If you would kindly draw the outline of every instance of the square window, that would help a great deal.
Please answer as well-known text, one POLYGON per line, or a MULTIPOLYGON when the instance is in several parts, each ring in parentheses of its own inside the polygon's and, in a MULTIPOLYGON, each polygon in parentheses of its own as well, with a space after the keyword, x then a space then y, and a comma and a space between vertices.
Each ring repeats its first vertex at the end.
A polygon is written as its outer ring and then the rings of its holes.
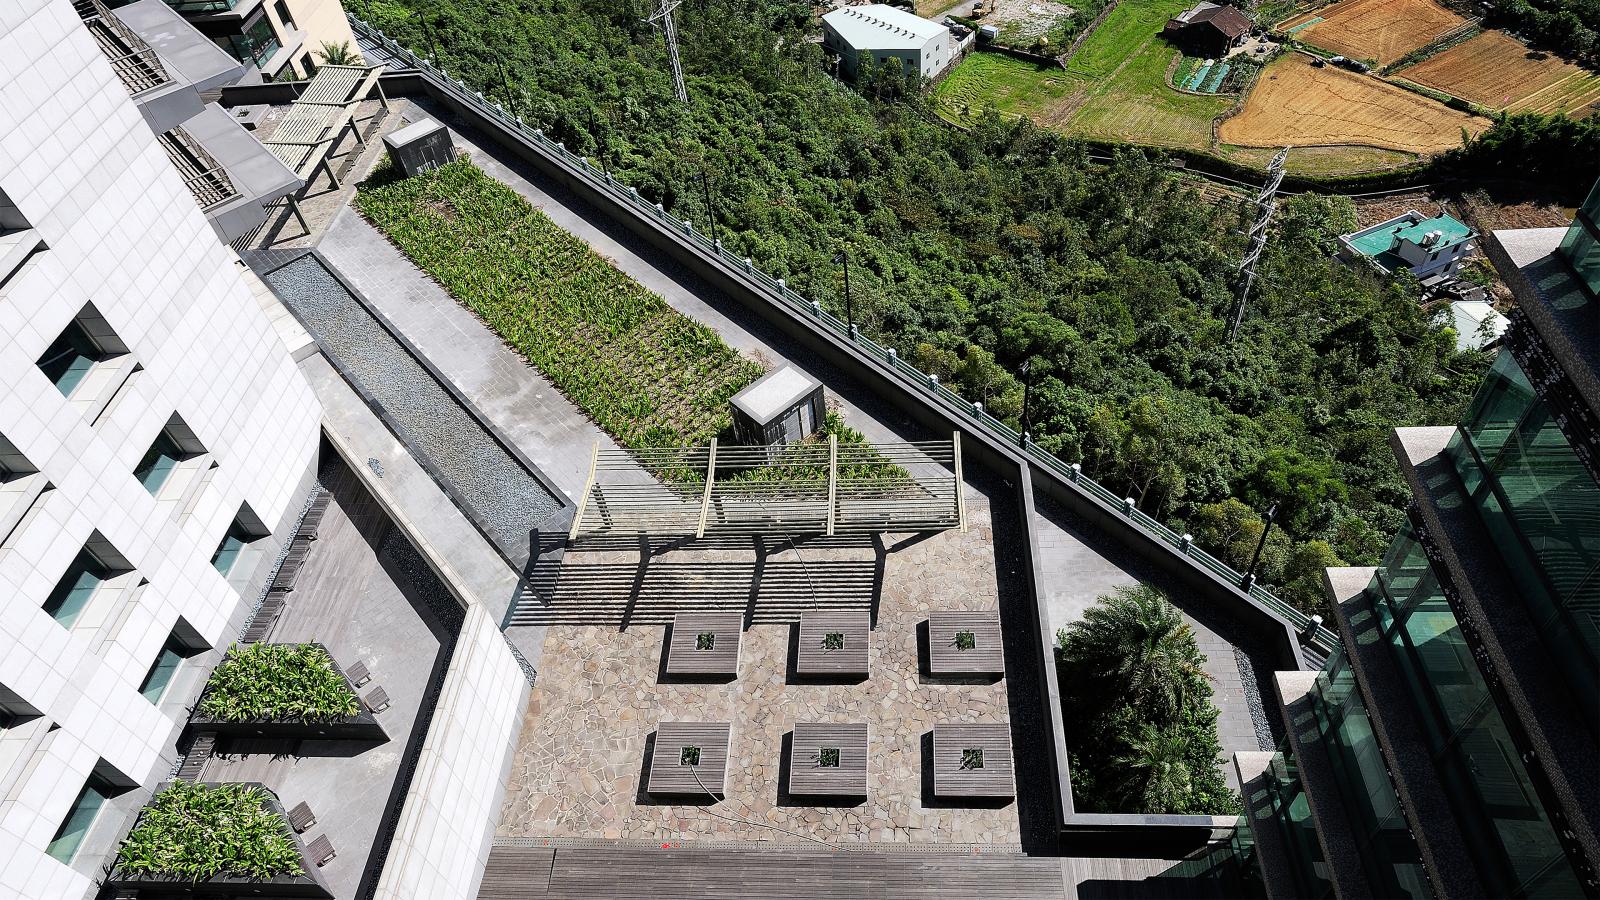
POLYGON ((236 521, 228 529, 212 558, 212 565, 225 577, 229 576, 239 560, 248 544, 255 539, 236 521))
POLYGON ((833 651, 842 650, 845 645, 845 638, 843 632, 828 632, 824 634, 822 642, 823 649, 833 651))
POLYGON ((680 765, 689 766, 699 766, 701 753, 699 747, 693 746, 684 746, 680 752, 680 765))
POLYGON ((839 767, 840 763, 840 750, 837 748, 831 748, 826 747, 819 749, 818 762, 820 767, 827 768, 839 767))
POLYGON ((974 770, 983 768, 983 750, 980 748, 968 748, 962 750, 962 756, 960 768, 964 770, 974 770))
POLYGON ((38 366, 64 396, 70 397, 95 364, 108 358, 109 354, 98 345, 78 320, 73 320, 37 361, 38 366))
POLYGON ((189 456, 165 428, 135 467, 134 475, 151 495, 157 495, 173 471, 183 459, 189 456))
POLYGON ((142 695, 153 704, 158 704, 185 656, 184 648, 175 637, 169 636, 140 687, 142 695))
POLYGON ((115 793, 115 789, 99 775, 91 775, 47 848, 47 853, 62 863, 70 863, 106 800, 115 793))
POLYGON ((111 572, 86 549, 78 554, 44 601, 43 609, 64 627, 70 628, 87 605, 97 589, 111 576, 111 572))
POLYGON ((976 645, 975 633, 969 630, 957 631, 954 636, 954 646, 959 650, 965 651, 975 649, 976 645))
POLYGON ((698 651, 709 651, 715 649, 716 635, 712 632, 702 632, 696 635, 696 644, 695 649, 698 651))

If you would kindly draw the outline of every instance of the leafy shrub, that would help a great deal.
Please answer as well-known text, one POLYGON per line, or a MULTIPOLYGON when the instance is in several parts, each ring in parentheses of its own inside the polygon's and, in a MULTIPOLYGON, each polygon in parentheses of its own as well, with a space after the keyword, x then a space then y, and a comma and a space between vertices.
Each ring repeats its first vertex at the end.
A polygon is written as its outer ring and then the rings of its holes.
POLYGON ((1080 811, 1105 813, 1234 814, 1241 808, 1237 796, 1230 790, 1216 764, 1221 752, 1216 730, 1218 711, 1211 701, 1212 691, 1192 629, 1159 590, 1142 584, 1098 598, 1084 618, 1059 631, 1057 653, 1074 797, 1080 811))
POLYGON ((360 702, 323 647, 311 644, 253 644, 231 647, 223 661, 213 670, 199 705, 199 713, 214 719, 232 722, 273 721, 326 722, 359 714, 360 702))
POLYGON ((420 267, 475 313, 620 443, 630 448, 701 445, 729 426, 728 400, 761 374, 761 367, 729 348, 713 330, 686 317, 560 227, 513 190, 461 159, 426 174, 362 186, 357 201, 362 212, 420 267))
POLYGON ((196 882, 220 876, 264 879, 301 873, 301 855, 283 819, 266 805, 267 796, 260 788, 232 783, 212 786, 178 781, 154 796, 116 852, 116 865, 125 874, 173 877, 196 882))

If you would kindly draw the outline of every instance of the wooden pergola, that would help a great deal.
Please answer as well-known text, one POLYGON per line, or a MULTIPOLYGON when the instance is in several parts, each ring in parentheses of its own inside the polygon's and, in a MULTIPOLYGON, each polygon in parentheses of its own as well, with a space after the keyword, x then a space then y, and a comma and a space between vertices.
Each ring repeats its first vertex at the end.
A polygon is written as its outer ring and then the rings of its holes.
POLYGON ((375 91, 385 111, 390 109, 379 80, 385 69, 383 65, 367 66, 325 65, 318 70, 291 105, 277 126, 262 144, 306 184, 284 200, 307 233, 309 229, 299 207, 298 200, 315 178, 319 169, 325 171, 334 188, 342 186, 328 156, 348 128, 352 131, 359 145, 367 143, 361 133, 361 121, 356 118, 357 107, 375 91))
POLYGON ((714 439, 708 447, 610 450, 595 444, 586 486, 581 494, 568 538, 609 534, 665 534, 694 537, 780 533, 790 535, 967 530, 959 432, 951 440, 886 444, 841 444, 835 439, 782 446, 719 446, 714 439))

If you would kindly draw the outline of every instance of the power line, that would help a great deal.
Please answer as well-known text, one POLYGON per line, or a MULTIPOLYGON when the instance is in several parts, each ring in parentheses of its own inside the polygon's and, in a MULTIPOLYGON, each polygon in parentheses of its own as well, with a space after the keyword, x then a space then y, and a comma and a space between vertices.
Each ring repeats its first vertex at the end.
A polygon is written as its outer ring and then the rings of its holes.
POLYGON ((687 104, 688 100, 683 71, 681 65, 676 30, 672 12, 681 4, 681 0, 660 0, 657 12, 648 19, 649 23, 659 25, 663 32, 674 82, 674 90, 676 98, 680 103, 687 104))
POLYGON ((1228 337, 1230 342, 1236 338, 1241 325, 1251 288, 1256 277, 1256 265, 1265 248, 1269 224, 1276 207, 1276 195, 1285 175, 1285 161, 1290 148, 1285 147, 1276 153, 1269 164, 1266 181, 1254 200, 1258 211, 1256 220, 1249 233, 1249 245, 1239 267, 1244 276, 1228 337))

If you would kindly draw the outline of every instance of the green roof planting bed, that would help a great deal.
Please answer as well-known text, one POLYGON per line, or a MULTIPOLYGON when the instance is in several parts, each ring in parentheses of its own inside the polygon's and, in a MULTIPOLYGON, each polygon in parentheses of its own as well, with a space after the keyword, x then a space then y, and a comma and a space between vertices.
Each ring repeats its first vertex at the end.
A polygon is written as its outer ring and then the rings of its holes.
POLYGON ((141 811, 136 822, 117 850, 111 882, 121 884, 144 882, 207 882, 215 880, 306 881, 303 854, 275 798, 262 787, 251 784, 199 784, 177 781, 164 786, 141 811))
POLYGON ((260 736, 339 737, 382 739, 384 735, 324 646, 315 643, 295 644, 258 643, 232 646, 220 664, 213 671, 190 722, 194 729, 229 734, 252 734, 260 736))
POLYGON ((422 269, 476 314, 621 444, 630 448, 703 445, 730 424, 729 399, 761 374, 761 367, 729 347, 713 330, 686 317, 545 216, 518 193, 461 159, 428 173, 385 182, 382 175, 361 188, 357 201, 360 210, 422 269))

